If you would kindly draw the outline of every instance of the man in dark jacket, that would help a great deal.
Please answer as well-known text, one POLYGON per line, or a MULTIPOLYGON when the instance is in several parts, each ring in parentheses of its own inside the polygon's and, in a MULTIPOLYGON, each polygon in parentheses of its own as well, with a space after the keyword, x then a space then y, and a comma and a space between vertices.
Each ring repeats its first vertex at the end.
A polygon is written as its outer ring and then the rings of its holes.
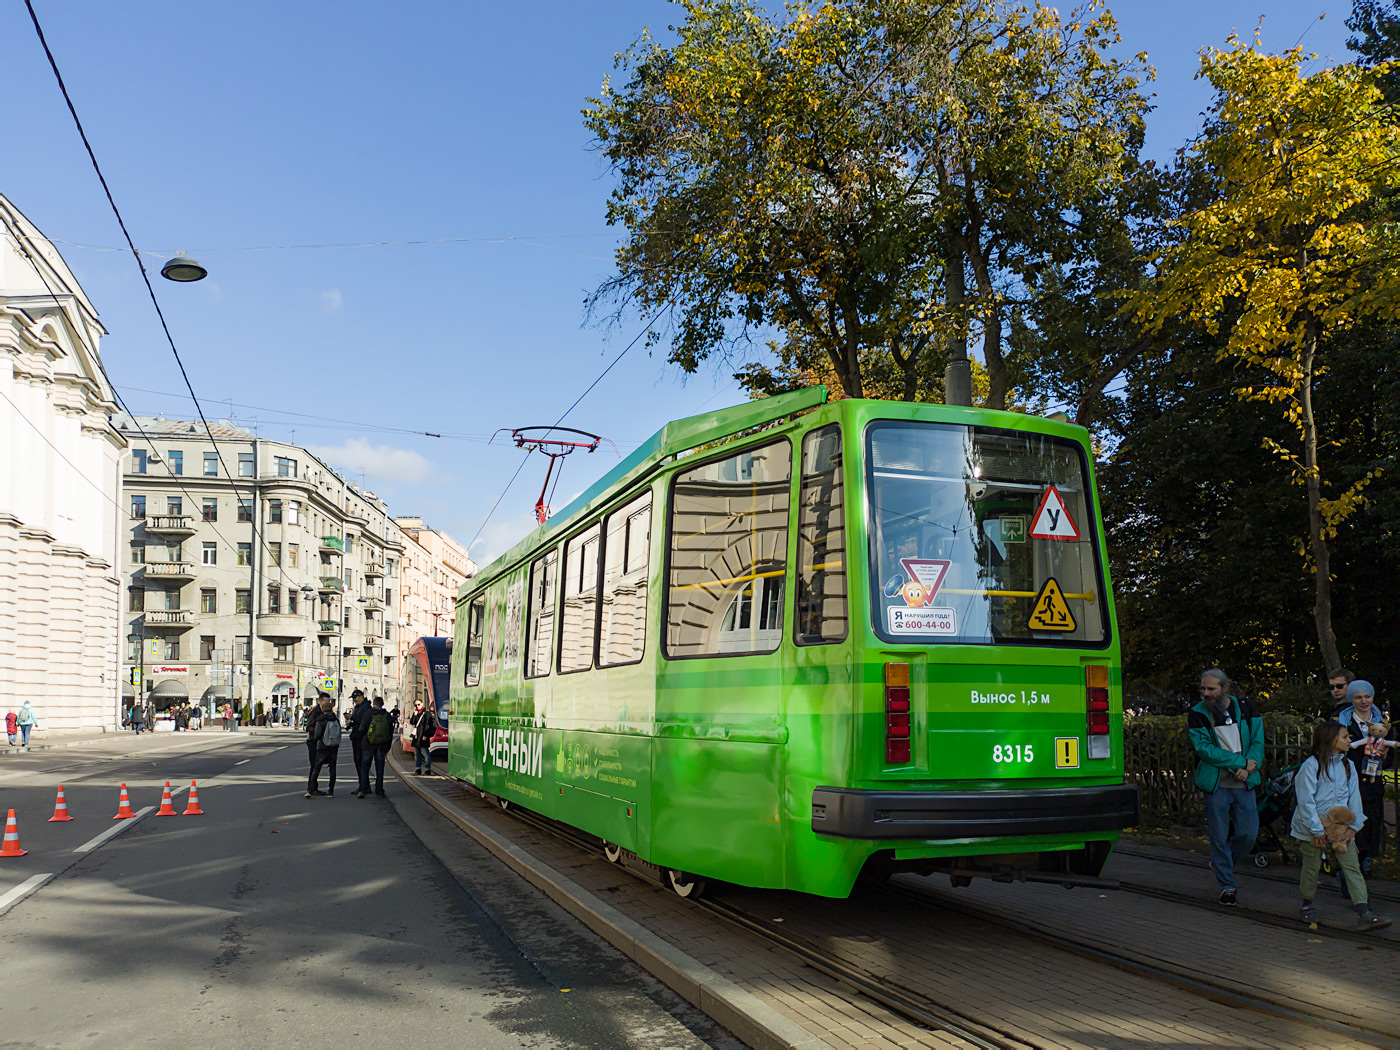
POLYGON ((328 694, 321 692, 316 700, 313 700, 306 711, 304 723, 308 753, 308 768, 314 767, 315 763, 318 734, 319 729, 318 722, 322 715, 320 701, 329 699, 328 694))
POLYGON ((357 798, 364 798, 370 791, 370 768, 374 766, 376 775, 374 793, 378 797, 385 797, 383 785, 384 767, 387 756, 395 737, 392 720, 385 708, 383 697, 375 696, 363 745, 363 756, 359 774, 360 778, 357 798))
POLYGON ((327 696, 319 704, 319 716, 314 719, 314 730, 315 757, 310 771, 305 797, 309 798, 323 794, 319 789, 319 775, 323 767, 328 767, 328 785, 325 797, 334 797, 340 734, 340 724, 335 715, 333 701, 327 696))
POLYGON ((347 727, 352 749, 352 757, 356 771, 360 770, 362 762, 364 736, 368 729, 371 712, 370 702, 362 690, 356 688, 351 695, 353 705, 347 727))
POLYGON ((1220 888, 1219 904, 1231 906, 1237 905, 1237 889, 1233 868, 1247 856, 1258 833, 1258 817, 1254 789, 1262 781, 1263 741, 1263 721, 1253 702, 1229 695, 1229 680, 1223 671, 1214 667, 1202 674, 1199 690, 1203 700, 1188 711, 1188 735, 1198 761, 1194 780, 1202 792, 1208 827, 1212 869, 1220 888))
POLYGON ((437 720, 431 707, 423 705, 420 700, 415 705, 418 709, 411 718, 411 723, 414 727, 413 740, 415 756, 415 766, 414 775, 431 775, 431 745, 437 730, 437 720))

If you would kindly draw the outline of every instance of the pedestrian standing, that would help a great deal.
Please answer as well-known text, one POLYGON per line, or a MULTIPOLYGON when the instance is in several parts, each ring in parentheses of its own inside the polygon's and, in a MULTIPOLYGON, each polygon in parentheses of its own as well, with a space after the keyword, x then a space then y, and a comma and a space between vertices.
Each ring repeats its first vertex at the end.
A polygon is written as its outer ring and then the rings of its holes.
POLYGON ((153 701, 148 699, 143 712, 143 722, 147 732, 153 732, 155 727, 156 709, 153 701))
POLYGON ((15 711, 9 711, 6 716, 6 730, 9 746, 16 746, 19 732, 18 727, 18 717, 15 711))
POLYGON ((351 693, 351 698, 354 702, 347 725, 352 751, 352 759, 357 776, 361 768, 363 753, 363 741, 371 716, 371 703, 362 690, 356 689, 351 693))
POLYGON ((308 779, 306 798, 322 795, 319 789, 319 774, 323 767, 328 768, 328 786, 325 797, 333 797, 336 778, 338 753, 341 737, 341 725, 334 713, 332 701, 328 697, 320 703, 320 715, 315 721, 315 756, 308 779))
POLYGON ((1188 735, 1197 759, 1195 782, 1202 792, 1208 827, 1212 869, 1220 888, 1219 904, 1226 906, 1237 905, 1237 887, 1233 869, 1247 856, 1258 833, 1258 817, 1254 789, 1262 781, 1263 739, 1262 719, 1253 702, 1229 694, 1229 679, 1222 670, 1213 667, 1202 674, 1199 689, 1202 700, 1188 711, 1188 735))
POLYGON ((1332 843, 1333 855, 1342 871, 1350 897, 1358 917, 1357 926, 1361 931, 1381 930, 1391 925, 1391 921, 1377 916, 1369 906, 1367 888, 1359 864, 1355 836, 1368 820, 1363 810, 1359 778, 1346 755, 1350 748, 1350 736, 1341 722, 1329 721, 1315 726, 1309 756, 1300 766, 1293 780, 1297 801, 1289 832, 1298 841, 1302 858, 1300 889, 1303 900, 1300 915, 1309 924, 1319 921, 1314 901, 1323 853, 1329 846, 1324 820, 1339 807, 1349 810, 1352 817, 1340 840, 1332 843))
POLYGON ((359 783, 357 798, 364 798, 370 791, 370 770, 372 764, 375 771, 374 794, 378 797, 385 797, 383 782, 385 762, 394 738, 393 724, 390 715, 384 708, 384 699, 376 695, 373 701, 363 747, 362 763, 359 769, 359 783))
POLYGON ((137 735, 139 736, 143 729, 142 707, 139 701, 133 704, 129 715, 129 719, 131 726, 137 735))
POLYGON ((1369 681, 1356 679, 1348 684, 1346 697, 1349 702, 1336 719, 1347 732, 1349 745, 1348 754, 1358 776, 1361 804, 1366 820, 1356 839, 1361 875, 1369 875, 1373 860, 1381 855, 1384 837, 1385 788, 1384 769, 1390 748, 1396 743, 1386 738, 1390 728, 1386 712, 1375 702, 1374 689, 1369 681))
POLYGON ((411 717, 411 723, 414 727, 413 739, 415 758, 415 766, 414 775, 431 775, 431 745, 437 729, 437 720, 432 708, 424 705, 421 701, 417 701, 415 714, 411 717))
POLYGON ((1328 696, 1323 716, 1325 720, 1336 719, 1341 712, 1348 706, 1347 695, 1348 685, 1357 678, 1351 670, 1340 667, 1328 672, 1327 678, 1328 684, 1328 696))
POLYGON ((223 731, 228 732, 234 731, 232 723, 233 713, 231 704, 225 703, 222 710, 223 731))
POLYGON ((22 704, 17 716, 17 722, 22 746, 28 748, 31 731, 37 727, 37 719, 32 708, 30 701, 26 700, 22 704))
POLYGON ((307 707, 304 719, 304 727, 308 752, 308 769, 314 767, 315 763, 318 734, 318 724, 322 714, 321 703, 328 700, 328 694, 321 692, 318 699, 314 699, 307 707))

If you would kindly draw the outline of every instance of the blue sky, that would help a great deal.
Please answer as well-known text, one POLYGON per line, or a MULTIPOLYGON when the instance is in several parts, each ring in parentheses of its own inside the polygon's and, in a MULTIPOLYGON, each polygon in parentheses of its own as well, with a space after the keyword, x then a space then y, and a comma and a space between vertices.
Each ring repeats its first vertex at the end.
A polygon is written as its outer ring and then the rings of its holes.
MULTIPOLYGON (((484 442, 497 428, 552 423, 642 327, 637 319, 613 331, 583 326, 583 296, 609 274, 616 235, 602 221, 611 179, 590 146, 578 112, 611 69, 613 56, 648 26, 662 38, 679 9, 657 1, 534 4, 297 2, 221 4, 33 0, 81 117, 138 247, 153 252, 189 251, 209 267, 210 278, 193 286, 157 281, 157 291, 206 412, 312 447, 386 500, 395 514, 418 514, 467 543, 521 460, 510 444, 484 442), (291 417, 270 409, 387 428, 464 435, 439 439, 291 417), (452 243, 349 248, 283 248, 277 246, 455 239, 452 243)), ((121 238, 19 0, 1 6, 0 96, 8 99, 0 189, 61 248, 111 333, 102 344, 107 369, 133 410, 184 418, 192 413, 170 355, 131 257, 86 246, 118 246, 121 238)), ((1147 152, 1165 159, 1197 129, 1209 95, 1194 77, 1200 47, 1222 44, 1232 28, 1250 37, 1262 6, 1229 1, 1132 2, 1113 4, 1128 51, 1146 50, 1158 71, 1147 152)), ((613 438, 624 454, 668 420, 738 401, 731 368, 715 367, 686 378, 638 345, 566 421, 613 438)), ((1347 4, 1277 0, 1265 6, 1264 45, 1281 51, 1298 40, 1325 57, 1344 60, 1347 4)), ((544 462, 528 465, 471 552, 487 560, 528 532, 544 462)), ((609 449, 569 459, 555 502, 560 505, 616 462, 609 449)))

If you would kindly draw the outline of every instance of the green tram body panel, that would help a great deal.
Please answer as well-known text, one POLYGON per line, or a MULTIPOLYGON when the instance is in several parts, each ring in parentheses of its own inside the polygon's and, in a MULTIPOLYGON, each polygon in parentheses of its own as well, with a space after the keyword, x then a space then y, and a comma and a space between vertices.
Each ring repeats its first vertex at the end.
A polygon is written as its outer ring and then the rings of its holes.
POLYGON ((1031 792, 1123 785, 1120 655, 1086 431, 1070 424, 1019 414, 931 405, 854 400, 827 403, 819 388, 672 423, 559 514, 468 582, 459 595, 452 663, 449 772, 483 790, 619 845, 651 863, 737 884, 844 897, 875 854, 907 866, 929 861, 975 868, 979 862, 1096 874, 1121 826, 1059 829, 1046 833, 896 838, 890 829, 865 838, 814 832, 814 794, 820 791, 874 792, 877 823, 884 791, 904 800, 1019 789, 1005 816, 1016 818, 1031 792), (868 428, 892 420, 1027 432, 1070 443, 1078 449, 1087 481, 1087 520, 1077 522, 1097 561, 1094 594, 1102 637, 1090 643, 957 644, 943 641, 893 642, 877 633, 870 545, 868 428), (782 586, 782 641, 768 654, 666 657, 669 494, 676 474, 736 450, 767 445, 780 437, 791 441, 786 563, 782 586), (649 490, 651 497, 643 653, 639 662, 572 673, 559 672, 563 587, 556 584, 548 674, 526 678, 531 562, 557 549, 556 582, 563 574, 565 542, 649 490), (840 643, 797 645, 794 636, 802 436, 832 424, 840 424, 848 627, 840 643), (910 665, 910 761, 887 764, 885 670, 888 662, 910 665), (1086 666, 1108 667, 1110 757, 1087 757, 1086 666), (1076 740, 1078 768, 1056 768, 1056 739, 1076 740), (1096 856, 1088 871, 1062 858, 1096 856), (478 673, 474 685, 466 677, 473 659, 478 673))

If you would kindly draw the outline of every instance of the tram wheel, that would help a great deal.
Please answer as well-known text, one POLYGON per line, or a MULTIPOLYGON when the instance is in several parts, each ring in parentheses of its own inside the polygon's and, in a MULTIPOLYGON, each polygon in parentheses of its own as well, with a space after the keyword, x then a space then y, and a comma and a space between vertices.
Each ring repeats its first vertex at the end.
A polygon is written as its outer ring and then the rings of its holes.
POLYGON ((620 863, 623 851, 621 847, 611 842, 603 841, 603 854, 605 858, 609 863, 616 864, 620 863))
POLYGON ((951 885, 955 887, 966 887, 971 885, 972 880, 970 876, 953 874, 950 878, 951 885))
POLYGON ((674 869, 667 869, 667 879, 672 890, 683 899, 693 900, 701 897, 705 890, 706 884, 705 880, 692 874, 674 869))
POLYGON ((1270 864, 1270 857, 1265 853, 1261 852, 1254 855, 1254 862, 1255 866, 1261 868, 1267 868, 1270 864))
POLYGON ((507 811, 511 806, 510 800, 497 796, 496 803, 500 810, 507 811))

